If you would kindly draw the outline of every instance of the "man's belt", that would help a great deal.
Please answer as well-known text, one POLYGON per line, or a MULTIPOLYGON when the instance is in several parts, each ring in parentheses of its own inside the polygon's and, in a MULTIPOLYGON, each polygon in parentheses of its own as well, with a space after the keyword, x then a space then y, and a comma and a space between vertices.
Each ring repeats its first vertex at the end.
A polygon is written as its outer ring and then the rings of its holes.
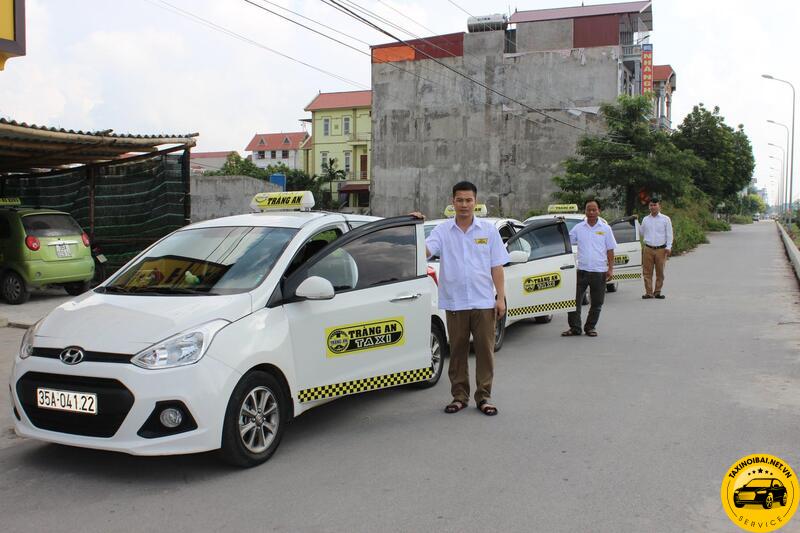
POLYGON ((645 243, 645 246, 652 249, 662 249, 666 248, 666 244, 658 246, 653 246, 645 243))

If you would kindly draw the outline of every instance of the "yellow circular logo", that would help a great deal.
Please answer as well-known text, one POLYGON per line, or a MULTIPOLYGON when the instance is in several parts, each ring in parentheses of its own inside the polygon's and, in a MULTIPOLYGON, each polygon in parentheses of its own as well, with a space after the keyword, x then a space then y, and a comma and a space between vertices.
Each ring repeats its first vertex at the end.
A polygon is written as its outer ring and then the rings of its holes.
POLYGON ((332 332, 328 337, 327 341, 330 351, 336 353, 340 353, 344 352, 347 348, 349 344, 349 338, 346 332, 342 330, 338 329, 332 332))
POLYGON ((723 480, 720 492, 723 507, 730 519, 742 529, 754 532, 769 532, 774 531, 786 525, 797 509, 800 490, 795 472, 780 458, 765 454, 751 454, 743 457, 730 466, 723 480))

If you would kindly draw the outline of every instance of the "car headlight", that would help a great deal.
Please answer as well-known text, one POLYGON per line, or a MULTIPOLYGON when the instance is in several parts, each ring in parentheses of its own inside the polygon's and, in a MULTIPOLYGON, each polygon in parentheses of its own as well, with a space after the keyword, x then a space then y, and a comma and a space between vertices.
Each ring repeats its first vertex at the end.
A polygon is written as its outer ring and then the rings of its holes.
POLYGON ((765 490, 760 490, 756 492, 758 493, 757 494, 763 495, 761 494, 765 494, 768 492, 765 490))
POLYGON ((24 359, 30 357, 33 353, 35 335, 42 321, 41 319, 32 326, 28 328, 22 339, 19 352, 19 358, 24 359))
POLYGON ((215 320, 180 333, 151 346, 134 356, 131 360, 133 364, 146 369, 164 369, 193 364, 200 360, 207 350, 217 332, 229 324, 227 320, 215 320))

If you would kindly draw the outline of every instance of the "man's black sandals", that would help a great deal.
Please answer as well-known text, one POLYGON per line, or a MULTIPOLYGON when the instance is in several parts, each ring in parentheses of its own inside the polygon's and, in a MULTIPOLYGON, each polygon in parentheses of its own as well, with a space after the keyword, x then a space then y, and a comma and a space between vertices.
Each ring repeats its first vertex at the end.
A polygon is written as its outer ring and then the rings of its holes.
POLYGON ((468 406, 466 403, 459 400, 454 400, 445 407, 444 411, 449 414, 456 413, 468 406))
POLYGON ((484 414, 488 416, 492 416, 497 415, 498 411, 496 407, 488 402, 488 400, 482 400, 477 406, 480 411, 484 414))

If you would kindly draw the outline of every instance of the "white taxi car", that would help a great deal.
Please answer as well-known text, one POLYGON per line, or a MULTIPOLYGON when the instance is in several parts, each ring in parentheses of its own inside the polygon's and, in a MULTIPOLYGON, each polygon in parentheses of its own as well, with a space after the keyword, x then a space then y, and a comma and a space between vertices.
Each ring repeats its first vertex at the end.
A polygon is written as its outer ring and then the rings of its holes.
MULTIPOLYGON (((551 321, 553 314, 575 311, 576 269, 567 227, 563 220, 552 217, 526 226, 514 219, 502 218, 486 218, 497 227, 511 257, 511 262, 504 269, 507 314, 496 323, 495 352, 501 348, 504 340, 506 327, 523 320, 532 319, 537 322, 546 323, 551 321)), ((426 237, 437 226, 448 219, 438 219, 425 222, 426 237)), ((439 258, 429 258, 429 265, 435 273, 438 281, 439 258)), ((480 203, 475 210, 475 215, 483 217, 486 213, 486 206, 480 203)), ((435 312, 444 322, 444 312, 436 308, 435 312)), ((449 205, 445 211, 446 215, 454 214, 449 205)))
MULTIPOLYGON (((609 223, 617 242, 614 260, 614 273, 611 281, 607 285, 607 292, 615 292, 618 287, 618 283, 641 279, 642 261, 642 255, 640 237, 640 228, 637 216, 630 216, 617 219, 609 223)), ((578 204, 552 204, 548 206, 548 214, 530 217, 524 221, 525 226, 535 220, 543 220, 555 218, 562 218, 567 225, 568 231, 585 219, 585 215, 578 212, 578 204)), ((573 250, 577 255, 577 246, 573 246, 573 250)))
POLYGON ((264 212, 215 219, 186 226, 149 247, 98 288, 58 307, 25 333, 10 381, 16 432, 21 436, 63 444, 143 455, 181 454, 221 449, 223 458, 236 465, 251 466, 267 460, 276 449, 288 422, 308 409, 343 395, 413 383, 425 387, 435 385, 441 374, 441 348, 446 345, 442 327, 433 322, 430 311, 433 284, 427 277, 421 221, 412 217, 382 218, 308 211, 314 200, 310 192, 257 194, 253 204, 264 212))

